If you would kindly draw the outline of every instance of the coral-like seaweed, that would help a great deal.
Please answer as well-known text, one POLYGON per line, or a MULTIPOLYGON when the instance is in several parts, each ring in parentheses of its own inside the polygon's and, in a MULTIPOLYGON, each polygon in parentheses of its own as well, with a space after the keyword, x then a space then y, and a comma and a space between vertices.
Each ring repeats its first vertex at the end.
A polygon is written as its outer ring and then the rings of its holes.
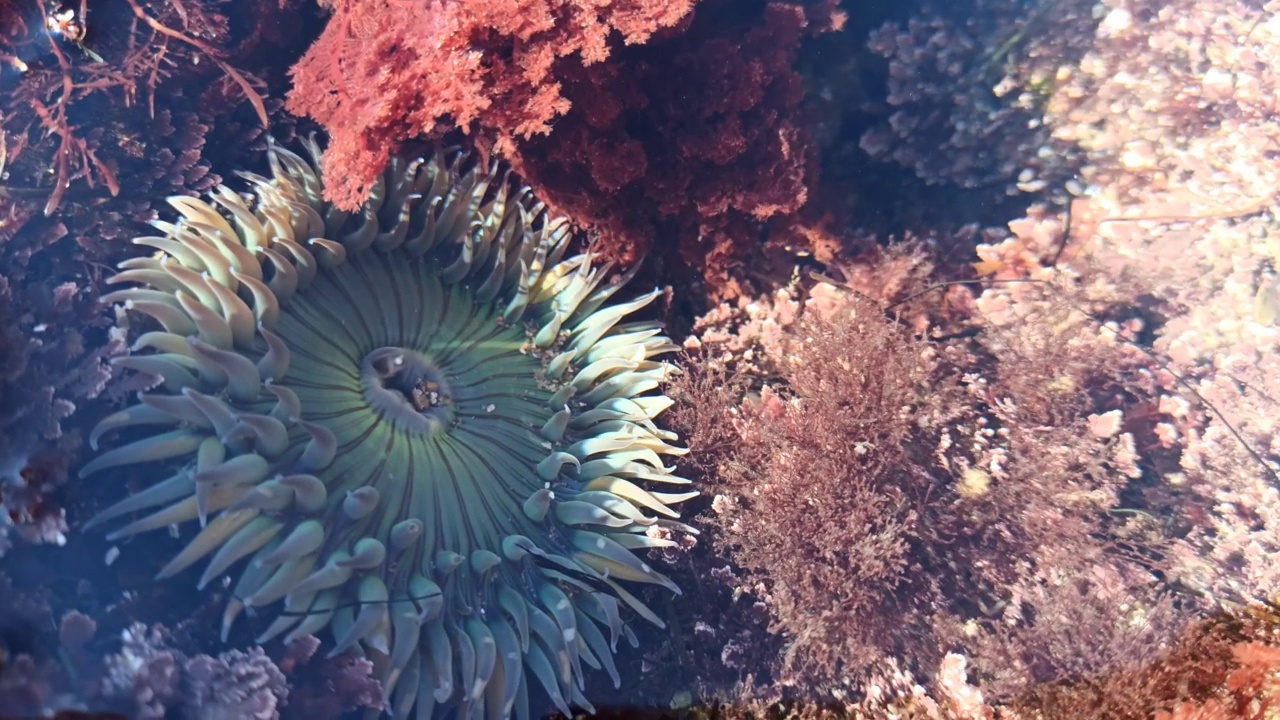
MULTIPOLYGON (((707 326, 695 342, 699 360, 679 386, 677 415, 712 492, 713 542, 734 565, 721 573, 743 605, 762 601, 784 649, 780 661, 749 652, 758 644, 748 623, 724 624, 721 661, 756 673, 755 681, 807 699, 825 691, 857 699, 894 659, 912 673, 932 677, 948 648, 967 648, 984 693, 1003 698, 1028 682, 1077 677, 1150 658, 1178 622, 1142 554, 1161 548, 1160 535, 1138 532, 1145 524, 1107 519, 1135 475, 1133 438, 1098 415, 1109 404, 1155 391, 1144 372, 1148 359, 1062 304, 1050 303, 1010 332, 989 324, 979 340, 923 341, 860 292, 820 283, 803 304, 785 294, 748 305, 743 339, 707 326)), ((875 283, 882 273, 860 274, 875 283)))
POLYGON ((279 664, 289 677, 294 691, 290 699, 289 716, 314 720, 336 720, 359 708, 385 709, 383 685, 375 678, 375 667, 368 658, 352 653, 317 660, 312 658, 321 646, 321 641, 313 636, 306 636, 295 640, 286 647, 286 656, 279 664))
POLYGON ((701 275, 713 296, 736 296, 745 280, 740 266, 763 251, 761 240, 770 224, 783 225, 805 205, 817 180, 818 166, 801 106, 806 92, 794 61, 805 37, 840 28, 845 19, 832 2, 805 3, 771 2, 763 5, 715 1, 699 3, 685 31, 620 51, 601 64, 564 68, 564 93, 574 107, 546 137, 536 137, 518 147, 512 164, 551 204, 607 238, 610 255, 626 260, 645 254, 657 238, 678 249, 683 265, 701 275))
MULTIPOLYGON (((6 518, 0 525, 17 527, 16 537, 56 540, 61 536, 63 471, 81 446, 72 417, 101 395, 113 373, 106 360, 125 351, 123 338, 109 332, 97 304, 102 268, 116 263, 130 245, 116 240, 136 234, 164 195, 203 192, 220 181, 205 155, 207 138, 230 133, 243 93, 217 65, 230 53, 226 17, 205 0, 146 0, 55 4, 34 0, 14 0, 0 6, 0 90, 0 325, 0 492, 6 518), (140 16, 199 38, 201 49, 145 23, 140 16)), ((232 135, 221 138, 220 151, 231 156, 249 144, 232 135)), ((136 385, 115 385, 113 393, 141 389, 136 385)), ((247 40, 233 46, 238 52, 250 49, 247 40)), ((245 105, 242 115, 256 115, 245 105)))
POLYGON ((1275 555, 1280 549, 1280 477, 1276 461, 1280 358, 1274 207, 1280 174, 1271 156, 1280 135, 1275 106, 1280 80, 1272 70, 1280 60, 1280 20, 1263 10, 1205 0, 1184 0, 1174 5, 1156 2, 1108 3, 1084 59, 1062 71, 1045 106, 1044 122, 1058 139, 1073 142, 1081 159, 1078 194, 1066 213, 1035 206, 1009 227, 1013 237, 981 247, 980 269, 991 277, 1020 281, 992 286, 979 299, 980 310, 999 325, 1023 327, 1045 302, 1024 280, 1045 281, 1119 320, 1115 331, 1141 340, 1160 362, 1157 399, 1124 408, 1117 422, 1133 432, 1136 465, 1147 477, 1141 485, 1142 506, 1179 531, 1182 540, 1167 552, 1169 577, 1212 598, 1274 598, 1280 591, 1275 555))
POLYGON ((15 172, 4 195, 14 191, 24 196, 43 194, 43 213, 50 216, 66 202, 68 193, 83 182, 87 193, 97 194, 102 187, 113 197, 121 192, 118 148, 124 148, 133 133, 105 121, 100 107, 95 114, 93 99, 109 96, 125 109, 140 105, 154 118, 158 114, 156 98, 162 87, 175 75, 194 75, 201 60, 237 87, 250 102, 264 126, 269 120, 260 94, 245 75, 222 60, 222 44, 228 41, 228 19, 205 2, 168 2, 164 0, 125 0, 125 5, 94 4, 92 14, 87 2, 62 6, 34 0, 22 0, 9 9, 0 28, 0 59, 8 65, 6 83, 13 86, 0 109, 0 134, 6 147, 0 155, 15 172))
POLYGON ((457 2, 418 0, 398 4, 392 12, 380 4, 355 0, 331 0, 334 13, 323 34, 294 70, 295 86, 289 100, 289 111, 320 121, 330 132, 329 154, 335 177, 326 184, 326 199, 349 211, 364 201, 393 148, 407 139, 453 126, 471 130, 481 126, 494 134, 497 151, 508 155, 518 141, 549 131, 553 122, 569 109, 558 75, 559 64, 595 64, 608 57, 615 32, 627 44, 644 43, 658 30, 678 24, 690 11, 695 0, 468 0, 457 2))
POLYGON ((107 536, 116 539, 198 518, 203 529, 159 573, 170 577, 211 554, 200 588, 248 557, 223 618, 224 638, 241 611, 283 601, 284 611, 258 638, 296 638, 331 627, 337 654, 357 645, 376 657, 389 706, 397 715, 434 706, 524 712, 531 687, 542 687, 560 710, 589 705, 583 695, 583 666, 602 667, 619 683, 612 657, 619 637, 635 638, 620 616, 620 604, 661 627, 662 621, 620 583, 628 581, 679 589, 632 551, 672 545, 663 533, 687 530, 670 507, 696 494, 649 491, 642 483, 685 484, 661 458, 684 454, 652 420, 671 403, 655 390, 672 368, 651 358, 674 348, 653 321, 621 322, 657 297, 657 290, 624 303, 608 303, 630 276, 605 284, 609 267, 594 266, 590 252, 566 257, 571 233, 506 174, 443 151, 426 160, 393 161, 374 189, 370 203, 354 216, 323 202, 320 173, 300 157, 279 147, 271 151, 273 179, 250 175, 254 205, 224 186, 211 195, 216 206, 187 197, 170 198, 182 221, 154 223, 163 234, 134 240, 161 253, 124 262, 112 282, 138 284, 103 297, 160 326, 137 335, 130 355, 115 364, 161 378, 163 389, 102 420, 89 443, 116 432, 137 439, 97 456, 79 472, 84 477, 115 467, 165 461, 170 476, 98 514, 95 524, 160 506, 107 536))
POLYGON ((331 134, 330 154, 337 177, 326 190, 341 207, 351 207, 366 195, 389 148, 417 136, 434 136, 460 126, 482 151, 505 157, 551 207, 600 235, 603 254, 628 264, 644 254, 658 237, 677 247, 693 275, 703 274, 714 295, 736 295, 743 278, 735 272, 746 256, 758 252, 764 225, 793 215, 807 201, 818 168, 801 115, 802 81, 792 64, 805 35, 841 28, 844 18, 833 0, 818 3, 656 2, 649 0, 610 3, 557 0, 437 3, 418 0, 386 14, 367 2, 339 2, 323 36, 295 69, 289 109, 320 121, 331 134))
POLYGON ((5 272, 0 278, 0 524, 0 557, 9 545, 10 529, 16 528, 18 535, 32 542, 65 542, 65 514, 58 501, 69 463, 80 444, 77 434, 64 432, 63 422, 77 410, 79 403, 99 397, 113 374, 106 360, 125 351, 122 338, 108 339, 92 349, 87 348, 94 325, 101 325, 92 293, 81 281, 53 282, 28 269, 29 258, 46 250, 47 245, 60 239, 60 233, 43 236, 33 234, 0 245, 0 264, 5 272))
POLYGON ((129 713, 130 717, 158 720, 175 711, 183 717, 218 719, 277 720, 289 694, 285 676, 259 646, 247 652, 233 649, 214 657, 203 654, 190 657, 171 646, 168 630, 161 626, 146 626, 138 622, 121 632, 122 645, 119 652, 108 656, 103 661, 100 701, 129 713))

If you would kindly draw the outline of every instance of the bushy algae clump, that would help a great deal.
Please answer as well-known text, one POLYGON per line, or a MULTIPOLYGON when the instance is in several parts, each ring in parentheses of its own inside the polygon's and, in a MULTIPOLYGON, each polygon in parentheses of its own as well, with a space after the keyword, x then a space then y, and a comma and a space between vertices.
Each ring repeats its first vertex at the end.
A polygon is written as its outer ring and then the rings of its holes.
POLYGON ((354 649, 375 659, 392 714, 527 715, 530 689, 541 688, 566 715, 571 703, 585 708, 583 666, 602 668, 619 684, 613 656, 619 636, 636 643, 621 606, 659 626, 663 623, 623 583, 649 583, 680 591, 635 552, 671 545, 670 532, 692 532, 670 508, 696 494, 652 489, 686 483, 663 460, 684 453, 653 420, 672 403, 658 388, 672 367, 652 358, 675 349, 658 322, 626 319, 655 299, 657 290, 626 302, 610 302, 630 276, 606 283, 609 267, 593 265, 590 252, 568 256, 569 227, 502 172, 444 150, 427 159, 392 161, 359 213, 341 212, 322 200, 321 151, 311 144, 312 163, 278 146, 270 151, 271 179, 246 173, 251 199, 220 185, 207 202, 189 197, 169 198, 181 220, 154 223, 162 235, 134 239, 157 254, 125 261, 110 282, 128 286, 104 296, 146 327, 120 365, 158 377, 161 384, 94 428, 90 444, 118 434, 121 444, 90 461, 80 475, 150 462, 161 480, 98 514, 93 525, 150 510, 108 535, 110 540, 196 520, 201 530, 159 573, 164 579, 208 558, 199 586, 238 571, 223 622, 223 637, 245 608, 284 607, 257 641, 332 631, 334 654, 354 649))

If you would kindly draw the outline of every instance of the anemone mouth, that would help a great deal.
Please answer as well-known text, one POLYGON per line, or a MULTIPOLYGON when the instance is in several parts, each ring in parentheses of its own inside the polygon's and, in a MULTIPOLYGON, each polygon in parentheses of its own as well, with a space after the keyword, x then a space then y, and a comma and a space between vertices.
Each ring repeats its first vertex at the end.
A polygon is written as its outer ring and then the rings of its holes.
POLYGON ((652 358, 676 349, 655 322, 626 319, 657 296, 655 291, 623 303, 609 302, 630 275, 606 283, 609 268, 595 266, 589 253, 568 256, 568 228, 501 173, 441 152, 430 159, 392 162, 363 211, 352 217, 322 202, 321 153, 312 143, 313 164, 279 147, 271 148, 272 179, 249 175, 252 202, 222 186, 206 201, 171 197, 181 221, 154 223, 163 235, 134 239, 159 254, 126 261, 111 282, 129 285, 104 297, 153 322, 118 364, 157 377, 158 387, 94 428, 89 444, 116 433, 133 439, 89 461, 80 476, 124 465, 154 464, 166 478, 102 511, 90 524, 137 515, 109 540, 198 519, 201 530, 159 573, 167 578, 208 557, 199 587, 229 572, 238 573, 223 621, 223 638, 245 608, 284 606, 257 641, 331 631, 334 655, 351 649, 375 660, 391 715, 527 715, 530 688, 541 688, 561 712, 584 706, 584 667, 601 668, 620 684, 612 656, 620 637, 635 643, 625 612, 663 624, 623 583, 648 583, 679 590, 635 552, 674 545, 671 533, 692 532, 671 508, 696 493, 656 491, 654 485, 687 485, 662 459, 684 453, 653 420, 671 404, 657 389, 671 367, 652 358))
POLYGON ((401 347, 381 347, 369 353, 361 362, 361 373, 365 399, 370 407, 401 429, 421 435, 431 435, 444 430, 453 422, 455 397, 450 383, 443 372, 423 352, 401 347))

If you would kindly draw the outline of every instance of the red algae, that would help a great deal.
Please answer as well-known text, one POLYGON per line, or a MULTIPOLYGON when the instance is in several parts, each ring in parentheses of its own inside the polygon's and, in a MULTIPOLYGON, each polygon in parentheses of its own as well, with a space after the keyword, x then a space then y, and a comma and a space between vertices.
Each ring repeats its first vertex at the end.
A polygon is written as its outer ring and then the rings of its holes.
MULTIPOLYGON (((943 657, 951 647, 965 650, 986 695, 1006 698, 1028 683, 1082 677, 1153 660, 1161 646, 1180 626, 1144 553, 1158 552, 1163 543, 1141 520, 1107 517, 1133 479, 1132 438, 1118 431, 1098 438, 1096 416, 1123 398, 1151 398, 1146 358, 1058 302, 1015 333, 986 320, 975 340, 962 331, 966 319, 937 293, 929 295, 930 316, 917 335, 915 317, 887 314, 850 272, 852 285, 817 284, 802 302, 796 290, 714 311, 696 325, 689 373, 677 386, 677 417, 712 505, 702 524, 732 570, 724 576, 740 606, 759 602, 771 617, 766 630, 738 619, 744 609, 723 613, 721 663, 740 666, 742 649, 782 645, 771 657, 748 656, 762 691, 810 701, 820 696, 869 697, 891 663, 928 677, 948 669, 943 657)), ((877 259, 872 277, 904 282, 909 293, 918 280, 893 276, 893 267, 921 251, 901 249, 877 259)))
POLYGON ((707 0, 604 2, 581 0, 510 0, 506 2, 406 2, 385 11, 365 1, 332 2, 333 15, 323 35, 294 69, 288 109, 319 121, 330 132, 328 199, 347 209, 363 201, 389 152, 410 139, 461 129, 483 153, 505 157, 549 205, 597 235, 604 255, 630 265, 662 237, 716 297, 738 295, 744 258, 758 251, 764 223, 791 217, 804 206, 817 179, 817 162, 800 107, 805 93, 794 59, 805 36, 842 27, 845 19, 834 0, 815 4, 777 1, 759 5, 707 0))
POLYGON ((330 131, 329 171, 338 178, 326 184, 327 199, 350 210, 362 203, 391 150, 409 138, 457 126, 465 131, 488 130, 494 151, 508 155, 520 140, 549 132, 554 121, 570 109, 558 77, 564 66, 589 65, 605 60, 612 51, 610 39, 615 33, 627 44, 645 43, 657 30, 674 26, 690 13, 694 0, 456 0, 410 0, 389 6, 360 0, 335 0, 329 4, 334 13, 323 34, 293 70, 295 85, 288 102, 289 111, 319 120, 330 131))
POLYGON ((805 205, 818 178, 818 163, 801 108, 805 90, 794 60, 807 35, 840 28, 845 19, 832 2, 808 6, 776 1, 752 10, 739 4, 703 0, 686 32, 631 51, 600 65, 576 69, 567 76, 566 95, 577 109, 558 122, 554 132, 522 146, 512 162, 549 202, 607 238, 607 254, 630 263, 659 242, 674 249, 686 268, 699 272, 712 298, 740 294, 743 264, 760 253, 764 224, 793 217, 805 205))

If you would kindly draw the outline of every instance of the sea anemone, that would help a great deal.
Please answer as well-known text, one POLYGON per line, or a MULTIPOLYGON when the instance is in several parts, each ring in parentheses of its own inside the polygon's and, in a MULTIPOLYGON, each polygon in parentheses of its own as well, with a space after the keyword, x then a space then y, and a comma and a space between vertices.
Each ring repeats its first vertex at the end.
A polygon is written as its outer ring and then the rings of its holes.
POLYGON ((360 214, 344 213, 322 202, 322 154, 310 143, 311 162, 278 146, 270 151, 272 179, 246 173, 250 197, 219 186, 207 202, 186 196, 168 199, 182 219, 152 224, 163 234, 133 239, 157 253, 125 261, 110 282, 129 285, 104 297, 145 325, 121 365, 156 377, 156 389, 97 424, 89 443, 116 432, 137 437, 89 461, 79 475, 152 462, 168 468, 167 477, 99 513, 91 525, 153 509, 107 536, 111 541, 197 519, 201 529, 158 574, 164 579, 211 555, 198 584, 201 589, 246 558, 223 616, 223 640, 241 611, 282 602, 283 610, 256 640, 261 643, 286 632, 285 641, 330 628, 334 654, 353 650, 371 657, 382 675, 388 710, 397 717, 455 711, 459 717, 527 715, 529 690, 539 686, 561 712, 585 707, 583 665, 603 669, 620 685, 613 654, 620 636, 637 644, 621 606, 661 627, 662 622, 622 581, 679 588, 633 552, 672 545, 672 532, 692 532, 671 508, 696 493, 653 491, 654 484, 686 485, 663 460, 685 452, 653 420, 672 403, 658 388, 673 368, 652 358, 676 349, 655 320, 623 321, 655 299, 657 290, 624 303, 609 303, 631 275, 606 282, 610 267, 593 265, 590 250, 568 257, 570 228, 496 166, 485 168, 458 152, 439 151, 429 159, 392 160, 360 214))

